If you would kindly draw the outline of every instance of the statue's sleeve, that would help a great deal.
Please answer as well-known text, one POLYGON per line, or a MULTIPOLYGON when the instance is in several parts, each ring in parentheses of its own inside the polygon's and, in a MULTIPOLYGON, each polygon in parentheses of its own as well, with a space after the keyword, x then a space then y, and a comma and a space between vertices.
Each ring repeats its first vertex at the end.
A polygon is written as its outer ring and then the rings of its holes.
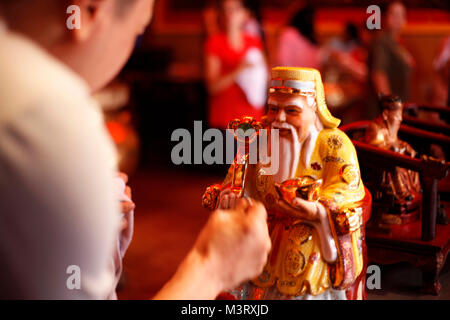
POLYGON ((321 137, 319 152, 323 162, 323 186, 320 193, 319 200, 326 208, 333 237, 336 243, 337 257, 336 262, 330 265, 330 272, 333 288, 338 289, 346 289, 354 282, 361 272, 363 265, 363 234, 362 201, 365 195, 364 188, 360 176, 360 171, 355 148, 350 140, 342 131, 336 129, 321 137))

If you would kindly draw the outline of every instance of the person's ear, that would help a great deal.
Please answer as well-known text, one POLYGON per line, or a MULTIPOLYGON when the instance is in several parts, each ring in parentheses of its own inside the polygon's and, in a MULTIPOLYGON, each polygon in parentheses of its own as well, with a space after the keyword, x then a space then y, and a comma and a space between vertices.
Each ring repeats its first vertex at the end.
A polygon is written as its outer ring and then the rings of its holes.
POLYGON ((390 112, 386 109, 385 110, 384 109, 382 113, 382 117, 386 122, 388 118, 388 113, 390 112))
POLYGON ((80 16, 81 22, 80 28, 73 29, 71 33, 73 38, 77 42, 83 42, 91 37, 92 33, 99 28, 103 24, 112 5, 111 1, 116 1, 114 0, 71 0, 70 3, 78 8, 77 12, 80 16))

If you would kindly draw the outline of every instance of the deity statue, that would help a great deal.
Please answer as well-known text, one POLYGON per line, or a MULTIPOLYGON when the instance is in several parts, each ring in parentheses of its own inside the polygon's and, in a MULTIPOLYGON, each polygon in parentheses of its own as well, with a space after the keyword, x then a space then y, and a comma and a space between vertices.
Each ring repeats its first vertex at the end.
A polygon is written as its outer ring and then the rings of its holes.
MULTIPOLYGON (((399 97, 391 95, 385 95, 380 97, 379 102, 381 114, 371 122, 366 132, 364 139, 366 143, 412 157, 415 157, 417 153, 407 142, 403 141, 398 138, 398 133, 402 121, 403 105, 399 97)), ((389 213, 383 215, 383 222, 393 224, 402 224, 402 219, 398 216, 416 210, 415 219, 418 219, 418 207, 420 204, 421 196, 420 192, 421 188, 418 172, 411 171, 397 166, 394 170, 383 172, 382 178, 380 184, 381 192, 393 198, 393 204, 389 213)))
MULTIPOLYGON (((269 135, 280 137, 274 142, 269 138, 271 154, 279 154, 278 159, 272 157, 270 164, 259 158, 256 164, 249 164, 244 151, 240 150, 223 183, 209 187, 203 198, 203 205, 212 209, 218 207, 225 208, 233 206, 233 198, 242 196, 262 201, 268 212, 268 225, 272 243, 272 248, 262 275, 229 292, 238 299, 334 299, 361 298, 365 285, 360 276, 364 267, 365 250, 363 212, 370 209, 370 194, 366 192, 360 176, 360 171, 356 151, 350 139, 338 127, 340 120, 333 117, 326 106, 323 84, 318 70, 307 68, 278 67, 273 69, 268 100, 268 111, 263 124, 269 135), (278 170, 272 173, 269 167, 278 160, 278 170)), ((256 131, 263 126, 248 119, 232 122, 232 127, 253 126, 256 131)))

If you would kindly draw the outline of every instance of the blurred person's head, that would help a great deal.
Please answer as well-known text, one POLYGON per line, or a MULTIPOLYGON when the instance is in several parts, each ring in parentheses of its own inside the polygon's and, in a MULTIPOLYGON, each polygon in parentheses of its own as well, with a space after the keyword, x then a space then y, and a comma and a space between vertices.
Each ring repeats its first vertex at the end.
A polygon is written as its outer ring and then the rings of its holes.
POLYGON ((262 20, 261 1, 259 0, 244 0, 244 6, 247 8, 249 15, 255 19, 260 23, 262 23, 263 18, 262 20))
POLYGON ((93 91, 102 87, 115 77, 129 57, 134 47, 136 39, 144 30, 151 20, 154 0, 5 0, 0 3, 3 18, 11 30, 22 34, 30 38, 72 69, 87 81, 93 91), (65 21, 71 16, 66 12, 69 5, 76 5, 80 8, 81 28, 69 30, 65 21))
POLYGON ((398 34, 402 29, 406 23, 406 9, 403 3, 399 1, 395 1, 387 4, 382 10, 384 27, 391 33, 398 34))
POLYGON ((219 24, 221 28, 225 31, 240 31, 243 29, 244 25, 249 17, 249 12, 245 5, 244 0, 219 0, 217 3, 217 7, 219 14, 219 24))
POLYGON ((316 36, 314 21, 315 15, 315 8, 309 5, 307 5, 298 11, 291 20, 290 25, 291 26, 297 29, 300 34, 301 34, 314 44, 317 43, 316 36))
POLYGON ((396 135, 400 127, 402 121, 403 105, 401 100, 398 96, 392 95, 381 95, 379 99, 379 104, 381 115, 383 119, 394 132, 392 133, 396 135))

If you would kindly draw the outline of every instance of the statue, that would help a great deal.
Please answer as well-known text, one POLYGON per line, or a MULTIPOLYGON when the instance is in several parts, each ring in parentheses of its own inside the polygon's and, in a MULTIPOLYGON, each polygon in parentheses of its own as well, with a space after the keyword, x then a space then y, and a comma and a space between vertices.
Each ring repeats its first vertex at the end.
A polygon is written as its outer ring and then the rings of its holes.
MULTIPOLYGON (((389 209, 389 213, 383 213, 382 222, 389 224, 401 224, 413 221, 418 218, 418 209, 421 199, 420 191, 421 187, 418 173, 404 168, 397 167, 393 170, 383 172, 379 188, 384 197, 390 197, 392 204, 389 209)), ((398 138, 398 132, 402 121, 403 105, 399 97, 391 95, 383 95, 379 100, 381 115, 374 119, 370 124, 366 132, 364 139, 366 143, 412 157, 416 157, 416 152, 407 142, 403 141, 398 138)))
MULTIPOLYGON (((257 164, 249 164, 244 150, 240 150, 223 183, 209 187, 203 197, 203 205, 211 209, 218 207, 226 208, 233 205, 233 198, 242 196, 259 200, 265 205, 269 215, 268 224, 272 242, 272 249, 263 272, 259 277, 230 292, 236 299, 341 299, 361 297, 365 284, 359 278, 363 269, 365 252, 363 220, 362 216, 370 194, 366 194, 360 175, 359 166, 355 149, 349 138, 337 128, 341 121, 332 116, 326 106, 323 86, 320 74, 316 69, 278 67, 273 69, 268 102, 268 110, 264 124, 270 135, 275 135, 274 128, 280 137, 273 146, 279 155, 278 171, 269 173, 270 165, 258 158, 257 164), (350 288, 354 294, 349 296, 350 288)), ((232 121, 231 128, 253 127, 257 133, 262 125, 245 117, 243 121, 232 121)))

